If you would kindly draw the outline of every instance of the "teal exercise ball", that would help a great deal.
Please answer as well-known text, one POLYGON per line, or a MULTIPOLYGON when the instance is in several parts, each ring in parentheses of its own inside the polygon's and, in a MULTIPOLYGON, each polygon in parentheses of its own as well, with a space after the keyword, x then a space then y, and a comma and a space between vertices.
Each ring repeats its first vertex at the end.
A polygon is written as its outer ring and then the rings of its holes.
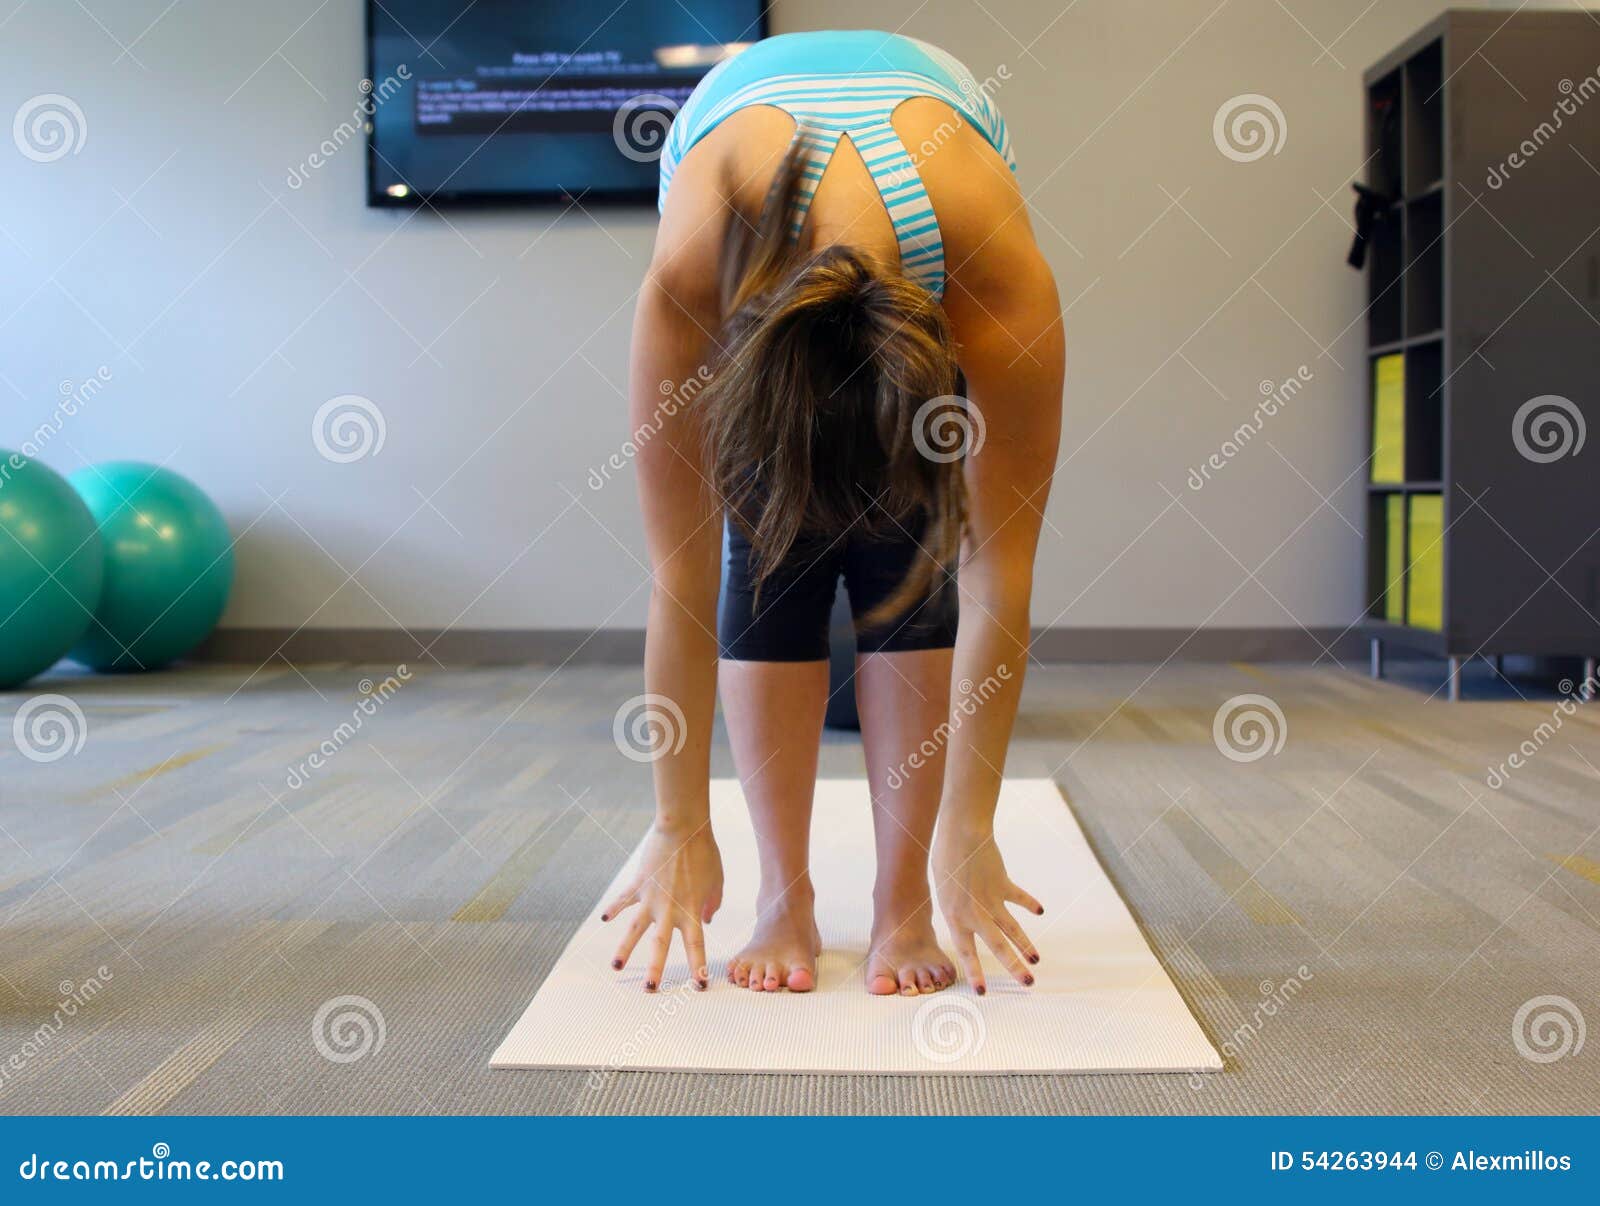
POLYGON ((104 549, 105 571, 99 606, 84 636, 73 648, 70 656, 95 670, 107 671, 149 670, 161 667, 189 653, 213 630, 226 607, 234 572, 230 535, 223 515, 196 485, 175 472, 139 462, 113 462, 76 471, 70 480, 97 522, 104 549))
POLYGON ((99 601, 103 572, 102 544, 93 516, 66 479, 38 461, 0 448, 0 690, 16 687, 61 659, 84 634, 99 601))

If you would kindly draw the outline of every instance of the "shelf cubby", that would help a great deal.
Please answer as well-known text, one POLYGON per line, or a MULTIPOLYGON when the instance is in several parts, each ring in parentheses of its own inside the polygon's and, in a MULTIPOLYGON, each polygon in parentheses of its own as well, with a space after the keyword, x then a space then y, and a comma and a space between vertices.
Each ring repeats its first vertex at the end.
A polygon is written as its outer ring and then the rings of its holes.
POLYGON ((1405 529, 1405 495, 1397 491, 1371 494, 1368 501, 1368 518, 1366 615, 1369 620, 1399 624, 1404 623, 1404 570, 1406 562, 1405 529))
POLYGON ((1408 197, 1416 196, 1437 185, 1443 176, 1443 116, 1444 110, 1443 39, 1430 42, 1407 60, 1404 70, 1403 99, 1403 192, 1408 197))
POLYGON ((1403 223, 1393 216, 1376 224, 1369 248, 1370 269, 1369 282, 1368 343, 1374 346, 1392 343, 1401 340, 1405 334, 1403 302, 1404 246, 1403 223))
POLYGON ((1366 121, 1367 155, 1367 186, 1383 196, 1398 197, 1402 192, 1403 148, 1402 95, 1403 83, 1402 71, 1397 68, 1368 86, 1366 121))
POLYGON ((1442 343, 1434 342, 1415 345, 1405 350, 1405 479, 1407 483, 1436 482, 1441 479, 1443 470, 1443 414, 1442 343))
POLYGON ((1404 335, 1408 338, 1420 337, 1439 331, 1443 323, 1444 278, 1443 197, 1441 193, 1436 190, 1406 203, 1404 241, 1406 255, 1403 283, 1404 335))

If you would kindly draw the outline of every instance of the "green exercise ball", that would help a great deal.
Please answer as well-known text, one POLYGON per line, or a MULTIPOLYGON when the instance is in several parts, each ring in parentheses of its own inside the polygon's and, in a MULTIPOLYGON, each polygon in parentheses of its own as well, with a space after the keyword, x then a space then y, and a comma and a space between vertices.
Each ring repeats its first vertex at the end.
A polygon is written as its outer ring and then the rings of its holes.
POLYGON ((105 572, 99 607, 85 635, 71 650, 72 658, 100 671, 150 670, 168 664, 193 650, 214 628, 225 608, 233 580, 231 540, 224 516, 197 486, 173 471, 138 462, 114 462, 79 470, 69 479, 97 521, 104 548, 105 572))
POLYGON ((0 690, 18 686, 62 658, 86 630, 99 599, 103 573, 102 545, 93 516, 65 478, 38 462, 0 448, 0 690))

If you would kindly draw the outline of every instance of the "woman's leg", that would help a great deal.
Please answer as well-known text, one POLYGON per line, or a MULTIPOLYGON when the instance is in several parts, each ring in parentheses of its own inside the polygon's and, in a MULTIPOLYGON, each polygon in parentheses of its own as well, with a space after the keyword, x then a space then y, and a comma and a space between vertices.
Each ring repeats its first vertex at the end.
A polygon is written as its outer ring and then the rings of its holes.
POLYGON ((730 961, 729 976, 737 984, 761 991, 814 989, 820 940, 814 920, 814 898, 809 869, 810 828, 821 731, 828 689, 827 661, 722 661, 718 668, 722 702, 736 766, 756 836, 760 869, 756 924, 749 943, 730 961))
POLYGON ((857 657, 857 694, 873 809, 877 863, 871 945, 866 968, 867 987, 874 994, 934 992, 955 982, 954 966, 935 941, 929 875, 929 856, 942 791, 945 757, 940 728, 948 722, 952 648, 936 648, 916 651, 866 653, 857 657))
POLYGON ((729 976, 735 983, 759 991, 810 991, 815 987, 820 938, 814 921, 814 895, 809 872, 810 827, 822 727, 828 688, 828 620, 839 576, 838 542, 798 541, 783 564, 756 590, 749 540, 736 525, 729 528, 725 591, 719 622, 721 699, 734 759, 755 832, 760 868, 756 923, 750 941, 729 963, 729 976))

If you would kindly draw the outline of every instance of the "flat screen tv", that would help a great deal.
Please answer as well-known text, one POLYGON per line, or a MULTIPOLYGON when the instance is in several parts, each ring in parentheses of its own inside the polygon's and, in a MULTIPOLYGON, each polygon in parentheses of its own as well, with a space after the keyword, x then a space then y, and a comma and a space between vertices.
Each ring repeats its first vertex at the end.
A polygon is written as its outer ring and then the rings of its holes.
POLYGON ((655 200, 660 143, 671 116, 715 63, 767 34, 766 0, 476 0, 368 0, 367 15, 368 66, 362 109, 368 113, 368 204, 376 206, 567 201, 641 203, 655 200))

